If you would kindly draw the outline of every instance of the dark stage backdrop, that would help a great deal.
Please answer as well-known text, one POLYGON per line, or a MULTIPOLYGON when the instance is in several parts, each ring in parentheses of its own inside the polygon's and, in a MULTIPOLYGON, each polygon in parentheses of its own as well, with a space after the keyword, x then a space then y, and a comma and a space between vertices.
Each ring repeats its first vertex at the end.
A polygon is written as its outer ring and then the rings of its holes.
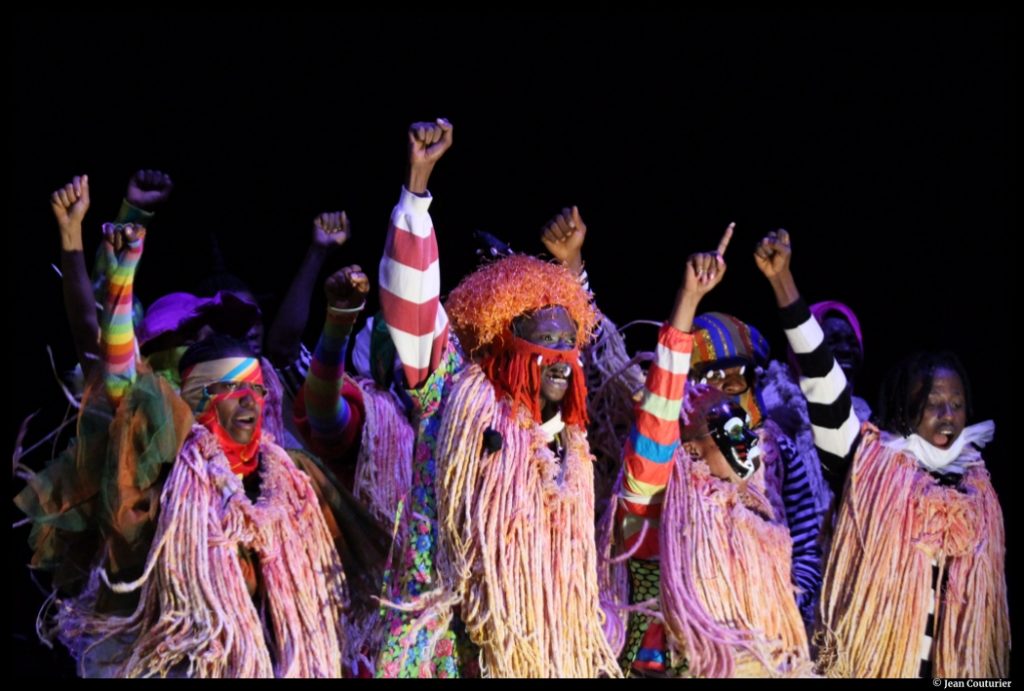
MULTIPOLYGON (((865 331, 867 370, 860 389, 872 397, 887 366, 913 349, 947 347, 959 352, 974 380, 977 419, 996 418, 999 433, 986 455, 1006 512, 1010 560, 1017 554, 1014 439, 1020 426, 1009 407, 1021 368, 1014 350, 1019 269, 1011 180, 1016 162, 1016 21, 995 15, 781 15, 457 17, 425 12, 420 16, 154 15, 18 16, 11 25, 13 118, 8 215, 9 393, 3 439, 10 449, 23 416, 42 408, 27 437, 33 441, 59 421, 63 407, 44 349, 50 343, 61 369, 74 361, 57 275, 58 243, 47 195, 78 173, 90 174, 93 201, 86 225, 88 253, 98 245, 99 223, 114 216, 131 172, 143 166, 169 171, 177 184, 170 202, 152 226, 136 286, 146 304, 169 290, 189 290, 210 270, 211 236, 219 238, 228 268, 265 296, 269 317, 305 251, 312 217, 321 210, 347 209, 356 234, 329 266, 358 261, 375 277, 388 216, 402 181, 407 124, 444 115, 455 124, 455 143, 431 182, 445 293, 474 263, 470 232, 485 228, 523 251, 538 252, 540 225, 563 206, 578 204, 590 230, 584 254, 600 306, 618 322, 667 316, 686 253, 712 248, 728 221, 737 221, 726 281, 704 305, 736 314, 762 327, 778 353, 782 345, 770 291, 750 258, 754 243, 769 229, 785 227, 794 235, 794 271, 808 300, 841 299, 857 309, 865 331)), ((34 640, 34 615, 41 598, 26 574, 25 527, 12 532, 9 565, 14 671, 23 674, 71 674, 65 651, 48 652, 34 640)), ((324 301, 318 287, 305 340, 313 345, 324 301)), ((631 348, 650 347, 655 329, 641 326, 628 333, 631 348)))

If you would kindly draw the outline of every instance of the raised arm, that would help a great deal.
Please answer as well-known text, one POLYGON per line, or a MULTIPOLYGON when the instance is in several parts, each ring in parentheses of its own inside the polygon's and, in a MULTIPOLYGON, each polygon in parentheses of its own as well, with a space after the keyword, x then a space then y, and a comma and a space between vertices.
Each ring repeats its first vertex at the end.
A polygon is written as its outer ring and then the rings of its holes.
POLYGON ((792 251, 789 233, 783 229, 769 233, 755 249, 755 263, 768 280, 775 295, 785 333, 791 348, 795 354, 801 371, 800 386, 808 402, 808 413, 818 454, 827 478, 835 491, 841 491, 846 470, 856 447, 860 432, 860 424, 853 409, 851 391, 845 376, 824 339, 823 331, 799 293, 790 267, 792 251))
POLYGON ((344 211, 322 213, 314 219, 310 245, 267 334, 266 348, 269 359, 278 367, 289 365, 299 357, 301 340, 309 317, 309 309, 314 286, 326 258, 350 238, 349 219, 344 211))
POLYGON ((578 276, 583 272, 582 248, 586 238, 587 228, 581 217, 577 205, 570 208, 565 208, 545 225, 542 234, 542 242, 550 254, 578 276))
POLYGON ((140 169, 134 173, 128 182, 124 199, 120 208, 116 222, 121 223, 133 223, 148 227, 154 216, 157 209, 169 199, 174 186, 171 177, 163 171, 150 169, 140 169))
POLYGON ((344 345, 365 302, 370 286, 368 277, 357 264, 340 269, 326 280, 324 286, 328 305, 323 331, 317 344, 301 394, 295 405, 301 411, 296 421, 312 451, 326 460, 334 460, 344 456, 357 440, 363 419, 361 394, 359 388, 346 382, 344 375, 344 345))
POLYGON ((381 308, 398 355, 402 363, 408 388, 419 388, 437 367, 447 347, 448 337, 448 319, 439 301, 440 277, 436 236, 428 210, 431 200, 427 187, 433 168, 452 144, 453 128, 447 120, 439 119, 434 123, 414 123, 409 130, 409 170, 399 201, 393 212, 379 271, 381 308))
MULTIPOLYGON (((670 319, 661 329, 656 350, 656 359, 649 371, 633 427, 627 440, 624 457, 624 481, 621 494, 620 513, 626 550, 631 550, 639 539, 644 521, 649 522, 652 529, 657 527, 665 489, 671 472, 673 456, 680 442, 680 413, 692 346, 692 322, 701 299, 721 281, 726 271, 724 254, 735 226, 729 224, 716 251, 691 255, 686 261, 684 282, 678 293, 670 319)), ((658 530, 649 530, 635 553, 638 557, 649 557, 658 554, 658 530)))
POLYGON ((136 379, 136 344, 132 319, 132 303, 134 275, 143 250, 143 243, 146 231, 142 226, 113 224, 108 223, 103 225, 107 290, 100 332, 100 340, 103 353, 105 386, 108 394, 116 406, 136 379))
POLYGON ((94 296, 85 259, 82 235, 82 224, 90 204, 88 175, 74 177, 68 184, 52 193, 50 200, 52 210, 60 232, 62 282, 66 316, 70 325, 78 359, 86 375, 100 359, 99 334, 99 324, 94 296))

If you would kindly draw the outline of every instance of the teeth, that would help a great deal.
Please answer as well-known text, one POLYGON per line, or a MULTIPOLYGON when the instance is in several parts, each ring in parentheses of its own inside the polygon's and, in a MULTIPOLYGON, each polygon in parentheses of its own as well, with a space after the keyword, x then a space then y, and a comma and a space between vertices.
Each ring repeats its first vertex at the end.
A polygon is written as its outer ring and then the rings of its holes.
POLYGON ((555 379, 567 379, 571 371, 569 367, 564 365, 555 365, 548 369, 548 377, 555 379))

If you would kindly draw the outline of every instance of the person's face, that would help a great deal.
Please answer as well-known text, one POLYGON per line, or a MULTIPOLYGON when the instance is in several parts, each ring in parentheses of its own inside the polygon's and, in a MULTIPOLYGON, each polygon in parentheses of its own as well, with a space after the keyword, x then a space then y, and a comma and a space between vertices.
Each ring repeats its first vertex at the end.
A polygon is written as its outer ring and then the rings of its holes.
POLYGON ((749 384, 747 377, 748 373, 746 364, 725 368, 717 368, 713 366, 705 370, 699 380, 731 396, 739 395, 747 391, 749 384))
MULTIPOLYGON (((557 350, 572 350, 576 343, 576 330, 573 322, 568 313, 562 306, 544 308, 521 320, 517 326, 517 335, 533 344, 557 350)), ((560 403, 567 392, 572 369, 568 363, 555 363, 541 367, 541 397, 544 402, 555 404, 560 403)))
POLYGON ((252 440, 260 416, 262 412, 263 398, 260 391, 266 392, 258 385, 251 385, 245 382, 218 382, 207 387, 210 395, 235 394, 213 401, 220 425, 225 429, 234 441, 245 444, 252 440))
POLYGON ((692 440, 685 442, 687 452, 693 457, 703 461, 707 464, 712 475, 731 482, 743 484, 755 473, 760 464, 760 451, 757 447, 757 437, 746 427, 744 411, 734 402, 725 401, 707 411, 706 418, 707 432, 692 440))
POLYGON ((915 432, 933 445, 940 448, 949 448, 961 433, 966 424, 966 398, 963 383, 960 377, 955 371, 945 368, 938 368, 934 373, 931 387, 915 432))
POLYGON ((718 478, 739 484, 745 482, 728 463, 715 441, 708 435, 686 442, 686 451, 695 459, 704 461, 708 466, 711 474, 718 478))
POLYGON ((825 340, 848 381, 854 382, 863 362, 863 352, 852 326, 843 318, 836 316, 825 317, 822 327, 825 340))

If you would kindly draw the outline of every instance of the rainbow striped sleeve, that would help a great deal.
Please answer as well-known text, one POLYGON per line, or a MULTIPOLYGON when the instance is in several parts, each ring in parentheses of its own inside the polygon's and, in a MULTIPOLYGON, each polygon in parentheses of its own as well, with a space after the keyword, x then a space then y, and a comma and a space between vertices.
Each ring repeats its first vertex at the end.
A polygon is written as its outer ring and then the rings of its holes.
POLYGON ((105 389, 116 406, 136 379, 136 345, 132 320, 133 282, 136 269, 143 250, 143 237, 139 238, 122 249, 120 258, 115 258, 113 247, 105 242, 105 250, 108 255, 108 278, 106 303, 101 322, 101 343, 105 364, 105 389))
POLYGON ((680 412, 693 342, 692 335, 677 330, 665 323, 659 333, 655 362, 649 370, 642 398, 636 410, 635 421, 624 449, 624 481, 620 496, 619 511, 626 549, 632 549, 639 538, 644 522, 649 522, 648 531, 635 555, 641 558, 652 558, 658 555, 658 525, 664 493, 671 472, 673 456, 680 443, 680 412))
POLYGON ((415 195, 403 187, 399 202, 392 213, 384 254, 379 267, 380 300, 382 311, 404 371, 409 389, 419 388, 439 365, 448 342, 448 319, 439 299, 440 278, 437 241, 428 210, 432 197, 415 195))
POLYGON ((344 346, 361 309, 341 311, 329 308, 322 333, 315 349, 304 384, 304 405, 312 443, 316 448, 332 450, 332 456, 344 451, 339 448, 347 440, 355 439, 353 427, 361 425, 362 418, 344 395, 344 346))

